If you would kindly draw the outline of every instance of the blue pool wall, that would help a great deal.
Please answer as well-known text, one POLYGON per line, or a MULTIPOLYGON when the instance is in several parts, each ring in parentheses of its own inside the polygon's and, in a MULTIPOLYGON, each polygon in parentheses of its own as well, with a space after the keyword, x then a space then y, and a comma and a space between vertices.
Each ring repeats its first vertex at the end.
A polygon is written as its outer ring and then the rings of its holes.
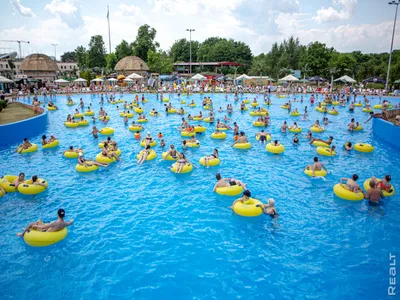
MULTIPOLYGON (((48 118, 47 111, 41 108, 38 110, 42 113, 38 116, 34 117, 24 120, 8 124, 0 125, 0 147, 8 146, 17 142, 22 142, 25 137, 29 139, 45 131, 46 127, 48 123, 48 118)), ((32 106, 22 103, 18 104, 32 108, 32 106)))
POLYGON ((388 143, 400 149, 400 126, 397 126, 392 123, 379 118, 373 118, 373 123, 372 125, 373 133, 377 138, 382 139, 388 143))

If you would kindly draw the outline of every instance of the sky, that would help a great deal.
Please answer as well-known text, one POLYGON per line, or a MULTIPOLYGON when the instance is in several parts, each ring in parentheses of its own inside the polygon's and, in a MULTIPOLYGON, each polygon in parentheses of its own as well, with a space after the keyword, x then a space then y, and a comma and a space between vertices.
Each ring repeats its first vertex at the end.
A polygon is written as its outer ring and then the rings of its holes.
MULTIPOLYGON (((73 51, 79 44, 87 47, 91 36, 102 35, 108 52, 107 4, 110 6, 111 52, 122 39, 131 42, 135 39, 138 27, 146 23, 157 30, 156 38, 163 50, 168 50, 175 40, 182 38, 189 38, 188 28, 196 30, 192 33, 192 39, 202 41, 209 37, 215 36, 231 38, 245 42, 249 45, 254 55, 269 52, 273 43, 282 41, 291 36, 298 37, 301 43, 306 45, 315 41, 323 42, 341 52, 347 52, 359 50, 365 53, 389 52, 396 5, 388 5, 388 1, 370 0, 112 0, 0 0, 0 40, 23 40, 31 43, 22 43, 23 56, 33 53, 43 53, 54 56, 54 48, 51 44, 56 44, 57 58, 66 51, 73 51)), ((18 43, 0 42, 0 52, 18 51, 18 43)), ((394 48, 400 48, 400 27, 395 34, 394 48)))

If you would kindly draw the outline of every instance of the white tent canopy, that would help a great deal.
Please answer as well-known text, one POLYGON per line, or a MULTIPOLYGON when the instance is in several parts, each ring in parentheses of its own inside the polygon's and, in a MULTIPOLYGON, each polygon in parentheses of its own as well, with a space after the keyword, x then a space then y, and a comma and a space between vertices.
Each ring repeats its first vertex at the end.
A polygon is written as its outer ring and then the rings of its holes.
POLYGON ((79 79, 74 80, 74 82, 87 82, 87 80, 82 78, 77 78, 79 79))
POLYGON ((15 83, 13 81, 3 76, 0 76, 0 83, 15 83))
POLYGON ((278 80, 282 81, 292 82, 295 81, 299 81, 299 79, 292 75, 288 75, 284 77, 278 80))
POLYGON ((103 79, 99 78, 94 78, 96 79, 91 80, 91 82, 103 82, 103 79))
POLYGON ((64 79, 58 79, 53 82, 58 83, 67 83, 70 82, 64 79))
POLYGON ((119 81, 117 79, 113 78, 109 78, 106 80, 114 82, 112 81, 119 81))
POLYGON ((198 80, 206 80, 208 79, 204 76, 200 74, 197 74, 195 75, 189 79, 194 81, 198 80))
POLYGON ((355 82, 357 81, 352 78, 346 75, 343 76, 334 80, 334 82, 338 82, 339 80, 339 82, 352 83, 357 83, 355 82))
POLYGON ((133 73, 128 76, 127 77, 127 78, 132 79, 142 79, 143 77, 136 73, 133 73))
POLYGON ((245 74, 244 74, 240 75, 240 76, 235 79, 237 80, 247 80, 251 79, 251 77, 245 74))

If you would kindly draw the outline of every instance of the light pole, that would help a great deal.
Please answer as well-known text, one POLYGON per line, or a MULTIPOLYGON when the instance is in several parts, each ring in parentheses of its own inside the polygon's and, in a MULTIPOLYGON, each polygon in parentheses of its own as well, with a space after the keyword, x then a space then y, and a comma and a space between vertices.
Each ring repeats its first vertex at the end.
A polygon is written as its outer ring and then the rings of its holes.
POLYGON ((385 90, 388 92, 388 87, 390 71, 391 62, 393 46, 395 31, 397 17, 398 7, 399 3, 400 5, 400 0, 394 0, 387 3, 390 5, 396 5, 395 15, 393 29, 391 44, 390 53, 389 58, 387 75, 386 80, 385 90))
POLYGON ((58 44, 52 44, 54 48, 55 60, 56 61, 57 61, 56 52, 56 46, 58 46, 58 44))
POLYGON ((192 58, 191 43, 191 33, 195 31, 195 29, 186 29, 186 31, 189 31, 190 35, 190 56, 189 69, 190 77, 192 73, 192 58))

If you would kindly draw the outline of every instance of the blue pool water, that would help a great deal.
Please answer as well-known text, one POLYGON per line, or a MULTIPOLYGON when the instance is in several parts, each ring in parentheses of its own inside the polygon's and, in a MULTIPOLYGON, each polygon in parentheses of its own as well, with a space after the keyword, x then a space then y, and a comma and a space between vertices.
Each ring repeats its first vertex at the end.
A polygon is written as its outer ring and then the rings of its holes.
MULTIPOLYGON (((299 146, 291 145, 292 133, 282 134, 279 129, 284 120, 296 120, 304 129, 324 115, 311 108, 306 95, 304 104, 293 103, 302 112, 305 105, 309 106, 310 122, 291 117, 280 106, 286 99, 272 98, 273 105, 269 109, 273 123, 267 130, 287 148, 283 155, 271 155, 253 137, 260 130, 250 124, 255 118, 238 111, 239 104, 233 103, 233 95, 226 101, 223 94, 211 94, 216 110, 228 102, 236 108, 230 122, 236 121, 249 137, 254 146, 248 151, 232 150, 232 132, 225 141, 211 140, 212 127, 206 122, 207 132, 198 138, 202 144, 199 148, 186 150, 187 157, 198 167, 188 175, 175 175, 168 169, 171 162, 160 162, 162 149, 156 147, 157 159, 138 167, 135 155, 142 149, 120 117, 115 105, 107 104, 103 107, 112 118, 108 125, 115 129, 114 137, 122 151, 122 161, 95 173, 83 174, 75 172, 76 160, 63 159, 62 152, 71 145, 84 147, 86 158, 94 158, 99 151, 96 140, 89 134, 91 127, 65 128, 63 122, 68 113, 73 113, 75 107, 66 106, 66 96, 58 96, 56 102, 61 110, 49 113, 49 124, 45 134, 55 133, 60 140, 60 147, 27 155, 14 154, 17 143, 0 150, 0 174, 16 174, 23 171, 28 177, 37 174, 49 181, 48 191, 33 197, 14 193, 0 198, 0 290, 2 299, 103 299, 111 298, 194 299, 249 299, 379 299, 386 298, 389 284, 389 254, 400 256, 399 194, 400 190, 400 151, 372 137, 371 122, 364 125, 364 131, 351 133, 346 130, 351 116, 362 123, 369 116, 359 108, 352 114, 342 107, 338 116, 328 116, 331 122, 319 136, 326 137, 332 134, 339 149, 336 158, 323 157, 322 161, 332 172, 325 180, 311 178, 303 174, 303 169, 317 153, 303 138, 299 146), (246 218, 233 214, 229 207, 236 198, 211 193, 217 173, 245 181, 253 195, 264 201, 273 196, 280 218, 273 220, 267 217, 246 218), (364 201, 354 202, 337 199, 332 189, 342 176, 349 176, 358 172, 360 184, 372 175, 382 176, 390 172, 398 192, 394 197, 385 199, 382 208, 371 208, 364 201), (32 248, 14 234, 36 218, 54 220, 59 207, 66 209, 66 219, 75 219, 65 240, 50 247, 32 248), (341 147, 346 140, 371 143, 376 147, 373 153, 343 152, 341 147), (222 163, 219 167, 205 168, 198 164, 199 157, 210 154, 214 146, 219 149, 222 163)), ((167 144, 179 145, 182 138, 175 128, 181 123, 178 115, 165 116, 163 105, 149 94, 149 103, 143 105, 147 113, 154 107, 162 114, 157 118, 150 117, 144 132, 150 131, 153 136, 162 131, 167 144)), ((100 96, 76 95, 72 97, 77 104, 81 96, 87 105, 91 102, 97 115, 100 96)), ((187 100, 194 99, 199 107, 191 109, 182 105, 192 115, 200 111, 201 95, 192 95, 187 100)), ((175 107, 181 107, 175 95, 171 100, 175 107)), ((130 102, 134 96, 124 94, 121 98, 130 102)), ((40 135, 31 142, 40 143, 40 135)), ((379 101, 370 97, 373 105, 379 101)), ((256 95, 246 95, 251 100, 256 95)), ((215 113, 222 118, 225 113, 215 113)))

